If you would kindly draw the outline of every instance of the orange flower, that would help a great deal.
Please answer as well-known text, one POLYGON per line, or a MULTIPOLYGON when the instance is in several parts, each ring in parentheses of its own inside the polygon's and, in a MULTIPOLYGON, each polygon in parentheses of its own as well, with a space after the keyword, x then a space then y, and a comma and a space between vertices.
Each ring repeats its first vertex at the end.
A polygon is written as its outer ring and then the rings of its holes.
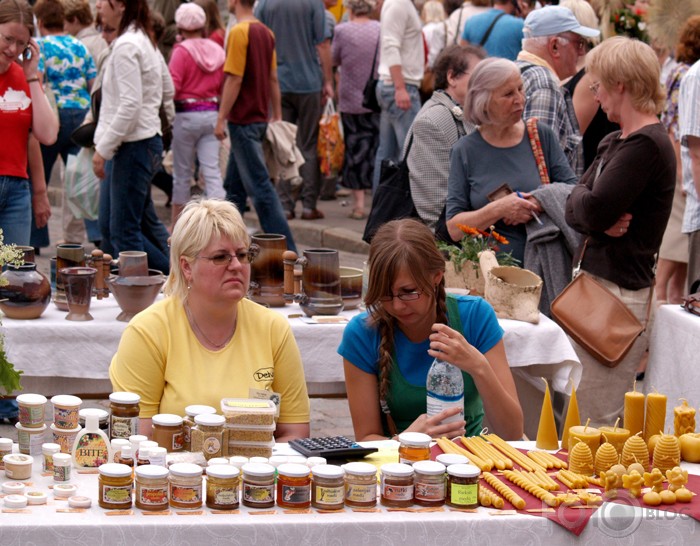
POLYGON ((496 241, 500 243, 505 245, 509 244, 509 241, 503 236, 492 230, 491 234, 496 241))
POLYGON ((466 225, 460 224, 456 226, 464 233, 468 235, 478 235, 481 231, 476 228, 474 228, 466 225))

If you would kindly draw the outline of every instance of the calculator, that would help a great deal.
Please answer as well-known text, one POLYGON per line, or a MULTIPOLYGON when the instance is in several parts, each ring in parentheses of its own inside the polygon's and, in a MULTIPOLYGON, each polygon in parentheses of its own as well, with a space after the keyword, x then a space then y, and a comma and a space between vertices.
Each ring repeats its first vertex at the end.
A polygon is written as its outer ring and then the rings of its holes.
POLYGON ((317 456, 329 459, 363 457, 379 450, 375 447, 365 447, 343 436, 335 436, 333 437, 326 437, 295 439, 290 441, 289 445, 294 449, 307 457, 317 456))

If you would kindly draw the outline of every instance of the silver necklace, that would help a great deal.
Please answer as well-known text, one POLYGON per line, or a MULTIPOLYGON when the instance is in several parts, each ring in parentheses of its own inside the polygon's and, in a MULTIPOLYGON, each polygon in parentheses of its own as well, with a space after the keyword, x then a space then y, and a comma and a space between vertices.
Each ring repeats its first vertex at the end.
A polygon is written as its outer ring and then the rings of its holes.
POLYGON ((219 344, 213 342, 202 330, 197 323, 191 311, 187 302, 185 302, 184 306, 188 320, 193 327, 195 331, 195 333, 200 335, 210 346, 218 350, 224 347, 231 340, 235 333, 237 326, 237 317, 235 321, 231 332, 223 342, 219 344))

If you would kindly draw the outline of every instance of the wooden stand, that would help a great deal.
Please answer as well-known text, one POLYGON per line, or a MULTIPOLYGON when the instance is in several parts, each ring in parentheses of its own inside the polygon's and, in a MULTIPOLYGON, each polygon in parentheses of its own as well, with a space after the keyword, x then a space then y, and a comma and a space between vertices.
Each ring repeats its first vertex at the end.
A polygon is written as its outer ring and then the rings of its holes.
POLYGON ((291 302, 294 298, 294 295, 298 293, 295 286, 294 270, 298 256, 294 251, 288 250, 282 253, 284 273, 284 299, 291 302))
POLYGON ((91 252, 91 259, 92 265, 96 270, 95 280, 93 293, 97 298, 99 300, 104 299, 106 290, 105 287, 103 258, 104 254, 102 250, 96 249, 91 252))

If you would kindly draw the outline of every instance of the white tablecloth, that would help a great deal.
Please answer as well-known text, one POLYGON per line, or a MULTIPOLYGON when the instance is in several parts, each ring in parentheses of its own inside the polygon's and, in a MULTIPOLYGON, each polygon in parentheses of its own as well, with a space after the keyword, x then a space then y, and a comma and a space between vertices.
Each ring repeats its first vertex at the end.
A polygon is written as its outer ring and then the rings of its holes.
MULTIPOLYGON (((314 510, 307 514, 286 514, 278 507, 274 515, 251 515, 254 511, 241 506, 239 514, 213 515, 205 507, 202 515, 145 516, 136 507, 130 516, 109 516, 97 504, 97 476, 74 474, 79 494, 91 497, 94 505, 83 513, 57 513, 56 508, 66 508, 66 501, 54 501, 50 492, 50 505, 29 507, 27 514, 0 513, 0 545, 28 544, 85 545, 161 545, 258 544, 287 546, 291 544, 305 545, 424 545, 480 544, 496 545, 513 543, 551 546, 575 544, 609 544, 619 535, 619 545, 695 544, 700 525, 692 518, 649 510, 637 510, 618 505, 605 505, 596 513, 578 538, 559 525, 544 518, 528 515, 493 516, 495 510, 479 508, 476 513, 455 512, 446 508, 441 512, 389 512, 379 505, 377 512, 363 513, 347 510, 322 515, 314 510)), ((41 476, 36 463, 32 489, 48 492, 53 479, 41 476)), ((277 445, 276 452, 287 453, 287 445, 277 445)), ((683 464, 694 474, 699 466, 683 464)), ((530 448, 533 443, 517 443, 530 448)))
POLYGON ((686 398, 691 406, 696 407, 700 406, 700 342, 700 316, 693 315, 676 305, 663 305, 656 310, 653 328, 651 333, 648 364, 643 388, 648 392, 657 391, 668 396, 668 406, 665 427, 666 431, 673 431, 673 407, 680 404, 678 398, 686 398))

